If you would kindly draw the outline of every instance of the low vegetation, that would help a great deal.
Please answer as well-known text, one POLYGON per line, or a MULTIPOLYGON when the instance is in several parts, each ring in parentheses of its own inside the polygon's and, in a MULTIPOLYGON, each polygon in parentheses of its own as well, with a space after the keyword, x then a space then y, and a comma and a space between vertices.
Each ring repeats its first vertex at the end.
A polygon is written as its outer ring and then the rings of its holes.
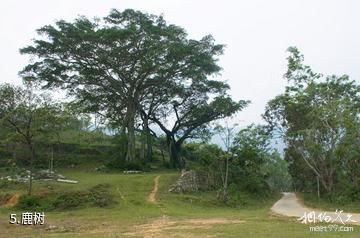
MULTIPOLYGON (((79 191, 89 191, 98 184, 109 184, 108 188, 112 195, 115 202, 111 207, 82 206, 76 209, 56 210, 44 210, 46 215, 45 226, 38 226, 24 227, 20 225, 8 225, 0 222, 0 229, 13 237, 37 237, 41 235, 55 237, 143 237, 147 235, 153 235, 157 237, 181 236, 191 236, 244 237, 254 236, 254 232, 258 238, 277 237, 283 238, 292 237, 304 238, 314 234, 309 231, 309 226, 300 223, 294 219, 284 218, 273 214, 268 210, 280 195, 276 194, 259 199, 254 195, 250 195, 245 192, 238 192, 239 198, 236 206, 230 206, 220 203, 216 198, 216 192, 200 192, 189 194, 174 194, 167 191, 170 185, 178 179, 179 173, 164 171, 134 175, 128 175, 116 173, 92 173, 79 169, 66 169, 61 171, 65 175, 81 181, 79 185, 63 184, 52 182, 34 182, 35 191, 41 191, 51 186, 57 191, 67 191, 75 193, 79 191), (160 174, 158 191, 155 205, 146 201, 147 196, 153 188, 153 179, 160 174), (49 225, 54 228, 48 229, 49 225)), ((0 207, 0 216, 2 221, 8 221, 9 212, 19 214, 26 210, 0 207)), ((355 232, 341 233, 341 237, 358 237, 360 231, 355 227, 355 232)), ((317 237, 339 237, 339 233, 316 233, 317 237)), ((26 192, 26 190, 13 190, 13 192, 26 192)))
POLYGON ((311 193, 297 193, 298 197, 300 197, 305 205, 309 207, 317 208, 329 211, 343 210, 345 213, 349 212, 360 213, 360 199, 354 199, 350 197, 349 198, 349 193, 339 194, 330 195, 319 198, 315 194, 311 193))
POLYGON ((65 191, 61 190, 57 191, 51 191, 44 189, 42 189, 40 194, 33 195, 29 195, 25 194, 20 197, 16 206, 20 210, 40 210, 44 211, 61 210, 68 210, 76 208, 95 206, 96 207, 108 207, 114 204, 113 195, 109 192, 110 186, 109 184, 99 184, 94 186, 87 190, 69 191, 65 191))

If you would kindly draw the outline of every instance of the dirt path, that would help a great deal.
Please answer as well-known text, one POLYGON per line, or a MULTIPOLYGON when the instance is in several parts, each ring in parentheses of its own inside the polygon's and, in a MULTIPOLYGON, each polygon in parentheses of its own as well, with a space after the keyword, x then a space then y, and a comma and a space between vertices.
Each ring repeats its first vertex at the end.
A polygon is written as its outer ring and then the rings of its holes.
MULTIPOLYGON (((318 221, 318 217, 322 212, 323 214, 326 212, 326 215, 331 217, 332 220, 336 220, 341 223, 339 216, 334 211, 323 211, 316 209, 309 208, 300 203, 298 199, 294 193, 283 193, 283 197, 272 206, 271 210, 276 213, 281 215, 293 217, 299 217, 297 218, 303 217, 305 212, 308 213, 314 211, 316 215, 316 221, 318 221)), ((360 214, 354 213, 349 213, 345 211, 339 215, 344 222, 348 219, 348 214, 351 215, 351 221, 347 221, 346 224, 360 225, 360 214)))
MULTIPOLYGON (((193 234, 193 229, 211 229, 214 225, 235 224, 239 224, 245 222, 240 220, 233 220, 221 218, 195 219, 184 219, 186 220, 173 219, 166 216, 160 217, 162 218, 153 219, 147 223, 135 226, 131 229, 135 231, 124 233, 125 237, 133 237, 156 238, 180 237, 187 238, 194 238, 199 237, 198 234, 193 234)), ((204 235, 201 237, 209 238, 216 237, 211 235, 204 235)))
POLYGON ((16 193, 12 195, 11 196, 6 202, 5 207, 11 208, 15 206, 17 203, 20 196, 20 194, 16 193))
POLYGON ((159 175, 155 177, 154 180, 154 186, 152 191, 148 194, 147 201, 152 203, 156 203, 156 194, 158 190, 158 187, 160 175, 159 175))

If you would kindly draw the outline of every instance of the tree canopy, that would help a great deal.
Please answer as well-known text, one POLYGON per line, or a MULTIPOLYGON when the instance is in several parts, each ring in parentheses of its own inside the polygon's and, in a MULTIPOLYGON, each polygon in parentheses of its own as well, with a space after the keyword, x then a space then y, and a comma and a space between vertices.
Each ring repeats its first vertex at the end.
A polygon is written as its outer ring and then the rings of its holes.
POLYGON ((0 128, 7 128, 5 140, 24 144, 29 149, 30 157, 29 194, 31 194, 32 188, 32 180, 33 164, 36 159, 36 145, 40 140, 44 141, 44 139, 50 141, 67 123, 67 117, 61 109, 60 105, 54 104, 45 94, 36 94, 31 87, 25 88, 13 86, 8 84, 0 85, 0 128))
POLYGON ((285 76, 289 84, 284 93, 269 102, 264 117, 271 127, 283 132, 282 134, 287 146, 286 151, 286 158, 290 163, 291 172, 293 177, 297 178, 298 186, 304 188, 302 175, 307 174, 318 177, 325 192, 329 193, 340 187, 340 181, 349 181, 344 184, 350 184, 354 187, 359 187, 359 174, 349 167, 355 166, 359 170, 358 160, 354 156, 358 150, 351 146, 344 146, 350 143, 356 144, 359 138, 357 133, 359 129, 360 101, 360 87, 346 75, 338 76, 333 75, 325 77, 321 74, 313 72, 311 68, 303 64, 303 57, 297 49, 289 48, 290 55, 288 59, 288 70, 285 76))
POLYGON ((162 16, 151 15, 129 9, 121 12, 114 9, 105 18, 91 20, 85 17, 80 17, 73 22, 59 21, 54 25, 47 25, 38 30, 40 37, 34 41, 33 45, 21 49, 20 53, 34 56, 35 60, 24 68, 20 73, 26 81, 36 81, 45 88, 62 88, 72 95, 89 111, 95 111, 102 114, 114 124, 121 128, 121 132, 127 137, 126 159, 130 161, 135 159, 135 129, 137 120, 145 120, 144 129, 148 133, 148 119, 154 120, 163 130, 163 123, 160 118, 166 110, 171 110, 175 109, 173 102, 179 107, 175 114, 181 114, 171 132, 172 136, 182 131, 183 135, 181 141, 188 137, 192 131, 213 120, 230 115, 242 109, 246 105, 244 101, 237 103, 225 94, 230 87, 222 81, 208 80, 209 76, 219 73, 221 69, 217 62, 217 57, 223 53, 224 46, 216 43, 211 35, 205 36, 201 40, 188 39, 185 30, 180 27, 166 23, 162 16), (210 101, 210 95, 216 98, 210 101))

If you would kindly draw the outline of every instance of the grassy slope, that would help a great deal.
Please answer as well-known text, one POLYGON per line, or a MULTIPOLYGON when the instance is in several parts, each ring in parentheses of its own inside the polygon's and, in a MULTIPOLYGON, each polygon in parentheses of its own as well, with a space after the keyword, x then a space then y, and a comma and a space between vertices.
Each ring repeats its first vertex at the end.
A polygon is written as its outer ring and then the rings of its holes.
POLYGON ((195 218, 223 218, 243 221, 243 223, 233 224, 214 224, 210 226, 197 227, 191 226, 184 226, 180 229, 173 228, 160 230, 155 237, 205 237, 209 236, 226 237, 288 238, 319 237, 360 237, 360 227, 354 227, 354 232, 309 232, 309 225, 300 224, 294 219, 275 216, 269 212, 269 208, 277 198, 260 203, 258 207, 254 206, 238 208, 220 207, 213 201, 214 193, 200 193, 193 195, 179 195, 167 193, 168 186, 175 181, 178 175, 174 172, 147 173, 138 175, 125 175, 113 173, 98 173, 66 169, 61 172, 70 179, 76 179, 81 182, 77 185, 55 183, 35 183, 35 190, 39 191, 44 187, 51 185, 56 189, 85 189, 100 183, 111 183, 118 204, 111 208, 86 208, 63 212, 46 212, 45 226, 26 226, 8 224, 10 213, 17 213, 19 218, 22 211, 16 211, 6 208, 0 208, 0 237, 125 237, 126 232, 141 229, 133 225, 148 223, 165 216, 174 221, 184 221, 195 218), (146 196, 152 189, 153 179, 157 174, 161 174, 159 190, 157 196, 158 204, 151 204, 146 201, 146 196), (50 225, 56 225, 56 229, 49 231, 44 229, 50 225))

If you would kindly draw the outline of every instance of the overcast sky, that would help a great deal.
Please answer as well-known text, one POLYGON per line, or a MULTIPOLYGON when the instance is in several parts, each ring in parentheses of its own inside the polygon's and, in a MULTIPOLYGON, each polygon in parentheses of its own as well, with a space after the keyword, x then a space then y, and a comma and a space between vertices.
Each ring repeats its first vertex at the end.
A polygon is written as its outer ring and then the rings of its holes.
POLYGON ((213 35, 217 43, 226 44, 226 50, 219 63, 223 69, 221 79, 227 80, 231 87, 231 93, 234 98, 251 100, 252 104, 245 110, 237 115, 236 120, 240 121, 242 125, 261 122, 261 118, 266 102, 282 92, 286 83, 282 76, 286 69, 286 49, 290 46, 297 46, 305 56, 306 63, 312 66, 315 71, 327 74, 348 74, 351 78, 360 82, 360 13, 360 1, 333 0, 308 0, 258 1, 250 0, 246 1, 174 0, 130 0, 126 1, 118 0, 32 0, 28 1, 12 0, 0 0, 0 74, 0 82, 7 82, 21 85, 21 80, 16 74, 27 64, 27 57, 19 55, 19 49, 31 43, 31 39, 36 37, 35 29, 47 24, 52 24, 59 19, 72 20, 79 15, 103 17, 108 14, 111 8, 122 10, 130 8, 158 15, 162 13, 167 21, 185 28, 191 38, 199 39, 203 36, 209 34, 213 35))

